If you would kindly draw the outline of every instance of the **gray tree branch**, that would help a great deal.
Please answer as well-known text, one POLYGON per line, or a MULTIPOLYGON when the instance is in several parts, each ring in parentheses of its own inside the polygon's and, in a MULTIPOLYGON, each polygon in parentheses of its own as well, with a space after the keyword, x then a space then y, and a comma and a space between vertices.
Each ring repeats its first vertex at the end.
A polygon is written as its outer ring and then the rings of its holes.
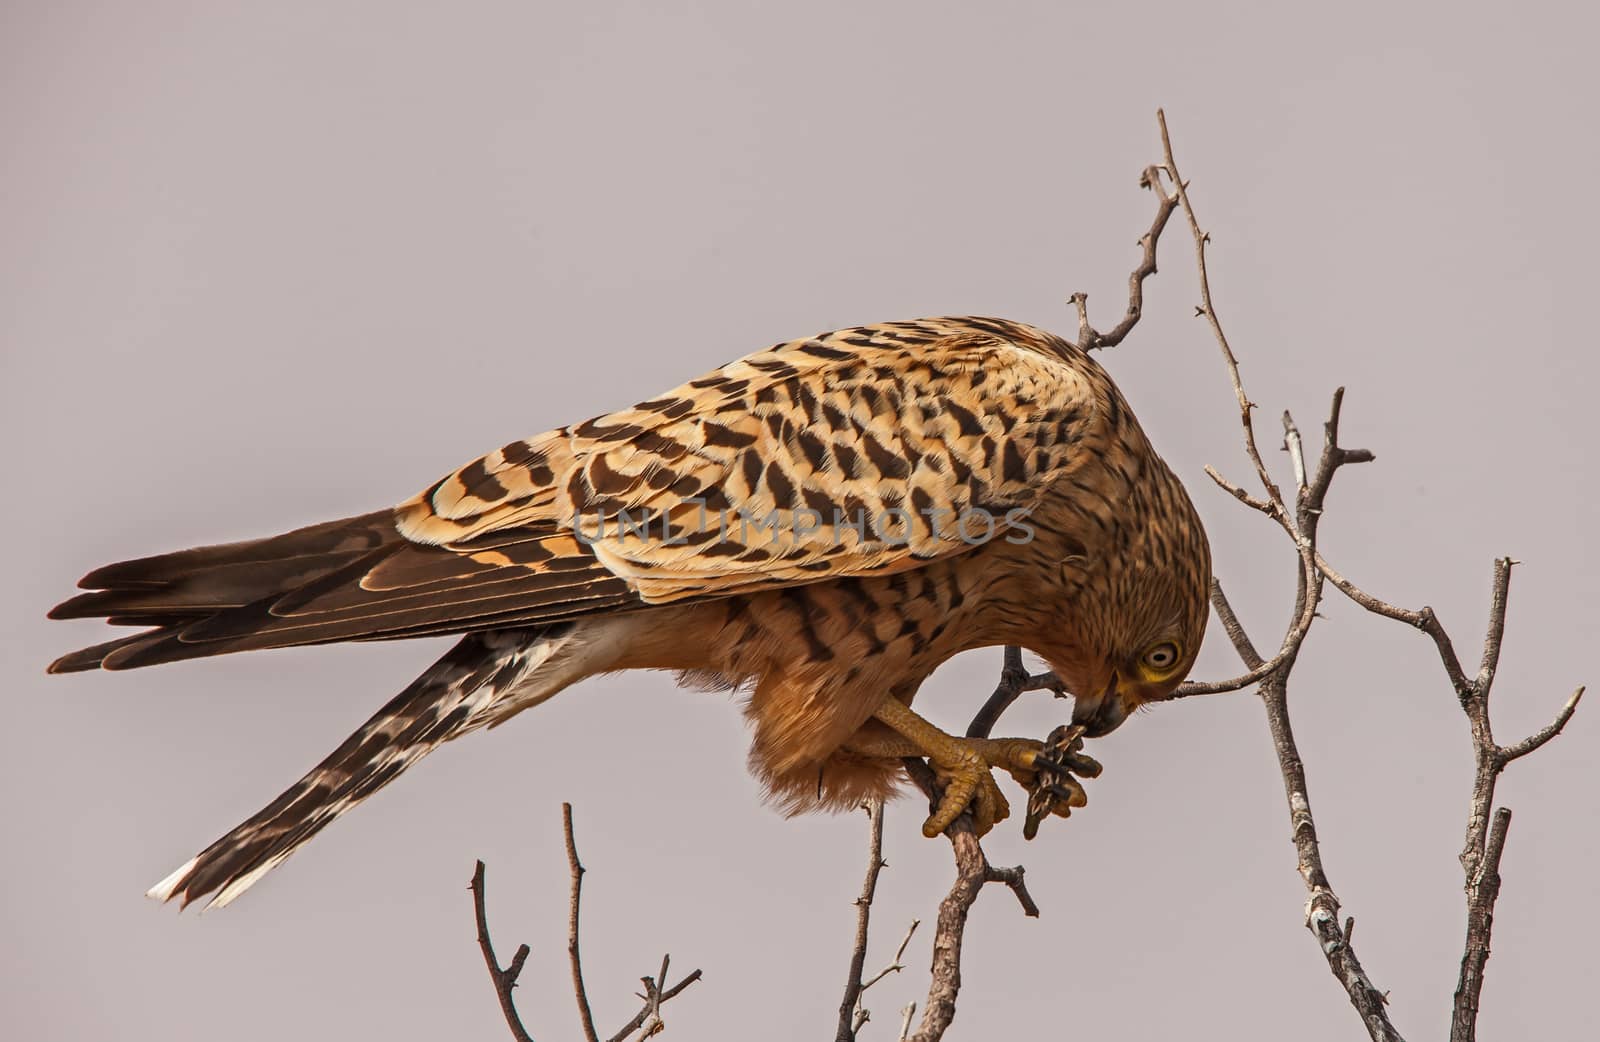
MULTIPOLYGON (((527 944, 520 945, 509 965, 503 968, 498 963, 490 937, 486 910, 485 863, 478 860, 469 887, 472 893, 478 942, 507 1025, 517 1042, 534 1042, 517 1012, 512 992, 531 952, 527 944)), ((581 900, 581 882, 585 870, 579 859, 574 838, 571 804, 562 803, 563 831, 571 881, 569 893, 568 952, 575 997, 586 1042, 599 1042, 594 1026, 583 975, 579 939, 579 915, 581 900)), ((664 956, 657 977, 641 977, 645 989, 643 1009, 607 1040, 613 1042, 650 1038, 665 1028, 660 1015, 660 1007, 702 977, 702 970, 696 969, 670 988, 666 984, 670 955, 664 956)))
MULTIPOLYGON (((1508 763, 1539 748, 1559 734, 1574 712, 1584 689, 1578 689, 1548 726, 1508 748, 1495 743, 1489 716, 1489 698, 1500 660, 1512 563, 1509 557, 1496 562, 1488 624, 1477 676, 1467 678, 1450 638, 1430 607, 1411 612, 1370 596, 1332 569, 1317 549, 1317 532, 1335 473, 1346 464, 1372 461, 1372 452, 1339 446, 1338 429, 1344 389, 1336 391, 1324 430, 1324 450, 1314 472, 1306 466, 1303 438, 1287 411, 1283 417, 1285 449, 1290 453, 1296 481, 1295 507, 1291 513, 1259 454, 1250 401, 1242 385, 1238 364, 1221 325, 1210 291, 1206 252, 1210 239, 1201 229, 1173 155, 1164 115, 1158 113, 1166 171, 1174 183, 1194 239, 1203 302, 1197 313, 1206 318, 1220 348, 1239 406, 1246 453, 1254 467, 1264 495, 1255 496, 1207 468, 1214 480, 1239 501, 1273 519, 1293 541, 1302 564, 1296 591, 1295 619, 1272 662, 1262 662, 1218 583, 1213 586, 1213 604, 1250 677, 1257 677, 1285 787, 1300 872, 1309 893, 1305 921, 1374 1042, 1397 1042, 1401 1038, 1388 1017, 1385 996, 1367 977, 1352 946, 1353 919, 1339 923, 1340 906, 1323 867, 1303 764, 1296 746, 1288 710, 1288 682, 1299 647, 1315 618, 1325 580, 1371 612, 1417 627, 1433 639, 1447 678, 1469 720, 1476 766, 1462 865, 1466 874, 1467 934, 1452 1012, 1451 1042, 1473 1042, 1499 884, 1499 866, 1511 819, 1509 808, 1490 813, 1497 779, 1508 763)), ((1182 695, 1214 685, 1185 685, 1182 695)))

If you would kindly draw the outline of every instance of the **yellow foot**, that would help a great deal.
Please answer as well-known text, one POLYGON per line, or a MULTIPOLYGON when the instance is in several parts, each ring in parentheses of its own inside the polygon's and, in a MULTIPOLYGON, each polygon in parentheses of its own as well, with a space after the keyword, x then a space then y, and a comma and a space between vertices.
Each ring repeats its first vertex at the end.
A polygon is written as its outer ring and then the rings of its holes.
POLYGON ((930 838, 940 835, 962 812, 971 807, 975 832, 981 837, 1010 815, 1009 804, 993 777, 991 764, 970 740, 948 736, 949 744, 937 750, 928 750, 929 759, 944 786, 939 805, 922 826, 923 835, 930 838))
POLYGON ((1041 820, 1052 815, 1070 817, 1072 810, 1087 805, 1087 794, 1077 776, 1093 778, 1101 773, 1101 764, 1080 751, 1083 744, 1081 727, 1058 727, 1045 742, 1030 739, 968 739, 976 744, 981 755, 993 766, 1006 769, 1013 779, 1029 793, 1028 811, 1024 823, 1024 837, 1033 839, 1041 820))
POLYGON ((972 810, 975 830, 981 837, 1009 815, 1011 809, 990 772, 999 765, 1015 774, 1033 770, 1029 764, 1033 751, 1042 748, 1042 743, 1013 740, 963 739, 948 734, 914 713, 908 706, 892 696, 886 698, 873 715, 905 741, 883 740, 852 743, 853 751, 876 756, 922 755, 928 758, 945 786, 938 806, 922 826, 925 837, 939 836, 969 805, 972 810))
POLYGON ((1087 796, 1074 774, 1092 778, 1100 773, 1100 764, 1081 753, 1081 728, 1058 728, 1047 742, 1017 738, 994 739, 954 737, 923 719, 896 698, 887 697, 873 716, 894 731, 895 735, 859 735, 847 746, 852 753, 875 757, 926 756, 945 785, 939 805, 922 826, 926 837, 939 836, 965 809, 972 808, 975 830, 981 837, 1010 815, 1009 804, 993 778, 993 768, 1005 769, 1030 795, 1025 835, 1031 839, 1040 818, 1053 814, 1069 817, 1072 808, 1086 805, 1087 796))

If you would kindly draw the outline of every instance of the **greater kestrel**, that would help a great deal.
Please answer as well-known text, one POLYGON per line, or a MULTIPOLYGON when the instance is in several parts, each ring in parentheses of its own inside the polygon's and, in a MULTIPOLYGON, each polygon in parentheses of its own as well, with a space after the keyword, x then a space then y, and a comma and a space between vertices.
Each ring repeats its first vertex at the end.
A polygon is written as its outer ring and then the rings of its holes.
POLYGON ((145 627, 140 632, 60 657, 50 671, 113 670, 253 649, 463 633, 462 640, 299 782, 151 889, 151 896, 227 904, 326 825, 445 741, 502 722, 594 673, 640 668, 675 670, 694 683, 748 690, 752 768, 785 810, 848 807, 894 789, 905 755, 927 756, 949 783, 924 831, 934 836, 970 805, 981 832, 1008 813, 991 768, 1036 780, 1040 742, 953 738, 909 709, 919 685, 940 664, 962 650, 1009 643, 1040 654, 1075 696, 1073 719, 1091 737, 1111 731, 1136 707, 1169 696, 1192 665, 1206 625, 1210 554, 1201 524, 1181 484, 1155 452, 1110 376, 1082 350, 1050 333, 1006 320, 959 316, 843 329, 756 352, 637 406, 511 443, 463 467, 396 507, 257 540, 187 550, 98 568, 50 615, 145 627))

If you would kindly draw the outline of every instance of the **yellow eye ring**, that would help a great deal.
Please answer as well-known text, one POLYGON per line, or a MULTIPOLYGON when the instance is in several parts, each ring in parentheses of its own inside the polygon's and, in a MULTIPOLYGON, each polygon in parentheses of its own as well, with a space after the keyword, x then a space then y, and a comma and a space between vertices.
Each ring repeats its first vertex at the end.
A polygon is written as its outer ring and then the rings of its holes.
POLYGON ((1177 642, 1168 640, 1153 645, 1142 654, 1139 661, 1141 667, 1148 675, 1158 678, 1168 675, 1178 667, 1182 657, 1182 648, 1177 642))

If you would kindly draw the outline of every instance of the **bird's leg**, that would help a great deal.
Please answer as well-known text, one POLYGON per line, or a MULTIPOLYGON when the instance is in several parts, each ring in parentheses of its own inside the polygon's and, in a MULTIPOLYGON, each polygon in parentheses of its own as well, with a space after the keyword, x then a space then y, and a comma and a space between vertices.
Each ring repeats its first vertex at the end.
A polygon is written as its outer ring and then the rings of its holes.
POLYGON ((856 736, 846 746, 851 753, 878 758, 925 756, 948 782, 938 807, 923 825, 923 833, 930 838, 939 835, 969 804, 973 807, 975 829, 981 837, 1010 814, 1008 804, 991 774, 992 767, 1002 767, 1022 781, 1021 772, 1033 773, 1032 758, 1044 745, 1027 739, 974 739, 951 736, 912 711, 904 702, 888 695, 872 715, 893 731, 892 735, 868 733, 856 736))
POLYGON ((994 768, 1003 768, 1030 794, 1029 815, 1024 834, 1031 839, 1040 818, 1053 814, 1070 817, 1071 809, 1086 805, 1087 795, 1075 775, 1094 778, 1102 771, 1099 763, 1081 752, 1081 728, 1059 727, 1046 742, 1021 738, 962 738, 950 736, 891 695, 873 716, 893 730, 867 730, 852 737, 845 747, 848 752, 870 758, 928 757, 949 781, 939 807, 924 825, 924 834, 935 837, 971 803, 980 836, 1009 815, 1009 806, 989 772, 994 768))

